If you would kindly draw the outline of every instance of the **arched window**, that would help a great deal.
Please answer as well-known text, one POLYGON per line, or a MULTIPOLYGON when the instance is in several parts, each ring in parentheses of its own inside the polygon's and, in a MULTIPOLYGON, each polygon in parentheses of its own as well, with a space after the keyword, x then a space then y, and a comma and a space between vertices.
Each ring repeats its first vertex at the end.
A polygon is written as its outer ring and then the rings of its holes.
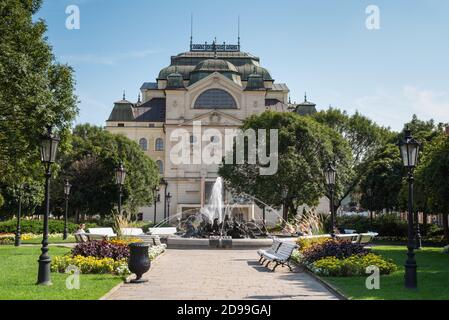
POLYGON ((197 109, 237 109, 237 104, 234 98, 227 92, 223 90, 219 89, 209 89, 204 92, 199 96, 195 102, 194 108, 197 109))
POLYGON ((163 139, 159 138, 157 140, 156 138, 155 145, 155 150, 158 151, 164 151, 164 143, 163 139))
POLYGON ((147 151, 148 149, 148 143, 147 139, 143 138, 142 137, 139 141, 139 145, 140 147, 143 151, 147 151))
POLYGON ((159 161, 156 161, 156 163, 159 169, 159 172, 162 176, 164 173, 164 166, 162 161, 161 160, 157 160, 159 161))

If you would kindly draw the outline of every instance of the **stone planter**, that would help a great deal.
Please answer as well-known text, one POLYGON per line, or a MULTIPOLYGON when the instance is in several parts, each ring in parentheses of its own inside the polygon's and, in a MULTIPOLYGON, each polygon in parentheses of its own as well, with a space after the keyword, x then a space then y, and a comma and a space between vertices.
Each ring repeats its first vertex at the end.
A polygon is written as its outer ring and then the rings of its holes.
POLYGON ((149 244, 141 243, 133 243, 129 245, 130 249, 130 256, 128 264, 129 269, 132 273, 136 274, 136 279, 132 280, 131 279, 131 283, 143 283, 148 281, 141 278, 147 272, 148 272, 151 266, 151 261, 149 257, 149 244))

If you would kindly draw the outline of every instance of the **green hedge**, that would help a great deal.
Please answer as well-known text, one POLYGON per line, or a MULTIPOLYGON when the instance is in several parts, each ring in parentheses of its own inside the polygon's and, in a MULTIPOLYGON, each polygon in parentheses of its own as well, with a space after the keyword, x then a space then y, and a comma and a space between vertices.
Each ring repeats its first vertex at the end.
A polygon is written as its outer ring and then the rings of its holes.
MULTIPOLYGON (((41 234, 43 230, 43 221, 33 220, 21 220, 21 232, 23 233, 41 234)), ((0 222, 0 233, 15 233, 16 229, 17 219, 0 222)), ((49 233, 63 233, 64 227, 64 220, 49 220, 49 233)), ((69 233, 73 233, 77 230, 78 226, 77 224, 69 222, 68 227, 69 233)), ((86 223, 86 229, 95 227, 98 225, 90 223, 86 223)))
MULTIPOLYGON (((371 225, 369 217, 361 216, 339 216, 337 220, 339 229, 352 229, 360 233, 371 231, 379 233, 379 236, 384 237, 408 237, 408 228, 407 221, 401 220, 396 215, 388 214, 383 215, 379 215, 374 218, 372 226, 371 225)), ((423 225, 420 226, 422 234, 426 234, 430 237, 437 237, 443 234, 442 229, 436 225, 428 224, 427 226, 427 230, 425 230, 423 225)))

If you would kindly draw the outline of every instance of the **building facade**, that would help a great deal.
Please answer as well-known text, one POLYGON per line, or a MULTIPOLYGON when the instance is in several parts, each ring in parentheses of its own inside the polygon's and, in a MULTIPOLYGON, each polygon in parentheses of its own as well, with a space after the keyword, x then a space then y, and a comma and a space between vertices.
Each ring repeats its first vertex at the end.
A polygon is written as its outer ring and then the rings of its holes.
MULTIPOLYGON (((141 209, 144 220, 160 222, 166 220, 181 219, 207 204, 213 186, 218 176, 218 165, 201 163, 176 164, 171 161, 171 152, 178 143, 177 139, 172 139, 174 131, 181 129, 188 133, 192 150, 199 147, 202 153, 207 144, 202 134, 210 128, 217 134, 205 137, 213 144, 223 137, 226 129, 238 129, 247 117, 260 114, 267 110, 286 112, 296 111, 302 114, 316 111, 315 105, 306 101, 298 105, 289 103, 289 90, 286 84, 275 82, 268 70, 261 66, 259 58, 248 53, 242 52, 239 45, 215 44, 193 44, 189 51, 171 57, 171 62, 169 66, 161 70, 155 82, 144 83, 141 88, 141 96, 135 104, 125 99, 116 102, 106 125, 107 130, 116 134, 122 134, 137 142, 140 146, 157 164, 164 179, 159 190, 160 203, 141 209)), ((252 201, 238 201, 229 193, 225 191, 224 200, 227 204, 233 204, 233 213, 246 220, 262 220, 262 210, 252 201)), ((273 211, 265 217, 272 222, 277 222, 279 213, 273 211)))

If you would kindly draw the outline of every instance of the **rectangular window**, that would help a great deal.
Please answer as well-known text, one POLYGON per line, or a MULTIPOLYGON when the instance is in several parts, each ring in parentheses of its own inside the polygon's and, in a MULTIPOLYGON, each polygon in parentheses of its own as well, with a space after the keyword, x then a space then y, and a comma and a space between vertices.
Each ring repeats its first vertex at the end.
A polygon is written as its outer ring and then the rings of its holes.
POLYGON ((118 123, 118 127, 125 127, 125 124, 123 123, 118 123))

